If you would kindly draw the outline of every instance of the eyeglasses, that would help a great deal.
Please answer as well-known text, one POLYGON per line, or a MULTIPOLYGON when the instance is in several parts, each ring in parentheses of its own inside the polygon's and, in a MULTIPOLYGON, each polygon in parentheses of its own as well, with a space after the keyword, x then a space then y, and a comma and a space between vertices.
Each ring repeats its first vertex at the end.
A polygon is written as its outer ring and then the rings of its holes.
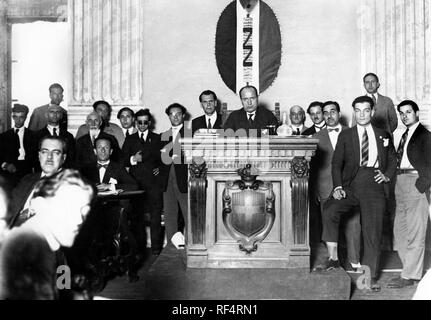
POLYGON ((149 121, 147 120, 139 120, 136 122, 140 125, 148 125, 149 123, 149 121))

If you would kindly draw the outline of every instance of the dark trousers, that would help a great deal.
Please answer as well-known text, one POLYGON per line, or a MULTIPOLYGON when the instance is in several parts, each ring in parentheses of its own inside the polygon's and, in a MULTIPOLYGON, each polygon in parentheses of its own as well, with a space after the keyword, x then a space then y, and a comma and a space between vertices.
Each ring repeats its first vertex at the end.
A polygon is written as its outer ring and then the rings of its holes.
POLYGON ((349 188, 344 188, 347 194, 346 198, 340 200, 332 199, 328 201, 325 207, 323 215, 323 230, 322 239, 326 242, 338 242, 339 225, 341 216, 359 208, 361 215, 362 232, 364 244, 364 254, 362 264, 369 267, 371 272, 371 277, 376 278, 378 274, 378 268, 380 260, 380 247, 382 232, 383 217, 386 207, 386 202, 383 184, 376 183, 374 179, 375 173, 374 168, 360 168, 349 188))

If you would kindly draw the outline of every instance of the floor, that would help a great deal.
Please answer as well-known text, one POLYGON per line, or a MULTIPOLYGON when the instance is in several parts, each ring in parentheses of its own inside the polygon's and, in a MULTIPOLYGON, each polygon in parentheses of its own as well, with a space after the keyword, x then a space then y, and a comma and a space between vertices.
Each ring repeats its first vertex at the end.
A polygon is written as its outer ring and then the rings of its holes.
MULTIPOLYGON (((417 284, 411 287, 400 289, 390 289, 386 287, 391 278, 398 276, 400 272, 394 271, 400 267, 400 262, 395 252, 384 252, 382 256, 382 265, 384 270, 381 274, 379 281, 382 288, 381 292, 377 293, 368 292, 357 289, 356 281, 358 280, 359 274, 348 274, 352 280, 351 291, 351 300, 410 300, 414 294, 417 284)), ((98 298, 115 299, 143 299, 148 294, 147 289, 146 282, 148 271, 157 258, 148 252, 144 263, 139 272, 140 279, 136 282, 130 283, 127 276, 119 277, 110 281, 102 292, 97 294, 98 298)), ((314 257, 324 255, 324 250, 320 248, 314 251, 314 257)), ((430 255, 427 255, 426 262, 427 267, 431 267, 431 262, 430 255)))

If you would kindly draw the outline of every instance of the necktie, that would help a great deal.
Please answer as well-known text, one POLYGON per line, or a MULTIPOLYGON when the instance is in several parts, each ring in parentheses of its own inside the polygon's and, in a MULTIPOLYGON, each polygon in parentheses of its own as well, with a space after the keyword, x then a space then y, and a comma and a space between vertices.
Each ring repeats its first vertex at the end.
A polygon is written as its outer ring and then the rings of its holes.
POLYGON ((211 120, 212 119, 208 118, 208 124, 207 128, 210 129, 212 129, 211 120))
POLYGON ((53 128, 53 136, 57 137, 58 136, 57 131, 57 129, 55 128, 53 128))
POLYGON ((253 118, 253 114, 250 114, 249 117, 248 121, 249 121, 250 126, 252 127, 254 123, 253 118))
POLYGON ((129 131, 130 130, 126 130, 126 137, 129 137, 130 136, 129 131))
POLYGON ((295 136, 296 135, 300 135, 300 132, 299 128, 296 128, 295 136))
POLYGON ((141 139, 145 144, 146 141, 144 137, 144 133, 141 133, 141 139))
POLYGON ((376 98, 374 94, 372 94, 372 99, 374 103, 375 106, 376 103, 376 98))
POLYGON ((367 131, 364 127, 364 132, 362 136, 361 151, 361 166, 367 166, 368 162, 369 152, 369 144, 367 131))
POLYGON ((15 136, 16 142, 18 146, 18 149, 22 148, 21 147, 21 145, 18 133, 19 131, 19 129, 15 129, 15 136))
POLYGON ((404 149, 405 144, 408 136, 408 132, 409 130, 407 127, 407 129, 403 134, 400 141, 397 151, 397 167, 400 168, 401 163, 403 155, 404 149))
POLYGON ((339 132, 339 128, 336 128, 332 129, 328 128, 328 132, 334 132, 332 131, 339 132))

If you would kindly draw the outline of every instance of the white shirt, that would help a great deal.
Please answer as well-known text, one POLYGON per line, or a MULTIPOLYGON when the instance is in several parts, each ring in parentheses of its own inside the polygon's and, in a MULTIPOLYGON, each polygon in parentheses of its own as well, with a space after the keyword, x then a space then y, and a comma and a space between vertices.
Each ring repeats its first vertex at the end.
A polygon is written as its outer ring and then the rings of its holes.
POLYGON ((173 140, 171 141, 175 141, 177 136, 179 132, 183 126, 183 124, 177 126, 176 127, 172 126, 171 131, 172 129, 172 134, 173 140))
POLYGON ((60 127, 58 126, 52 126, 48 124, 47 127, 47 128, 51 135, 54 135, 54 129, 53 131, 54 127, 56 129, 56 133, 59 137, 60 133, 60 127))
POLYGON ((215 112, 210 116, 209 116, 205 114, 206 124, 208 128, 208 120, 212 121, 211 122, 211 127, 214 128, 214 124, 216 123, 217 119, 217 112, 215 112))
MULTIPOLYGON (((404 145, 403 156, 401 161, 400 168, 405 169, 414 169, 409 160, 407 154, 407 148, 411 138, 417 128, 419 124, 419 121, 409 127, 409 129, 407 139, 404 145)), ((397 146, 397 150, 401 139, 400 137, 400 141, 398 141, 397 146)))
MULTIPOLYGON (((24 138, 24 127, 20 127, 22 128, 19 128, 18 134, 20 146, 19 147, 19 155, 18 160, 25 160, 25 153, 23 140, 24 138)), ((16 131, 17 129, 18 128, 14 128, 14 131, 16 131)))
POLYGON ((300 126, 297 126, 293 124, 291 124, 291 128, 292 126, 293 133, 296 133, 298 128, 299 128, 299 132, 302 133, 304 126, 302 123, 300 126))
POLYGON ((319 126, 315 124, 314 123, 315 131, 318 132, 323 129, 326 128, 326 124, 323 120, 322 122, 319 126))
MULTIPOLYGON (((146 142, 147 140, 148 134, 148 130, 143 131, 145 132, 138 131, 138 135, 141 140, 143 134, 143 138, 146 142)), ((130 159, 130 163, 132 166, 137 165, 137 161, 135 161, 134 156, 131 156, 130 159)))
POLYGON ((367 97, 368 96, 371 98, 373 98, 374 95, 375 101, 376 104, 378 100, 378 93, 376 92, 375 94, 371 94, 367 93, 367 97))
POLYGON ((336 150, 335 149, 338 139, 339 134, 341 133, 342 127, 339 123, 337 126, 333 127, 327 127, 328 131, 329 139, 330 137, 331 144, 334 150, 336 150), (339 129, 339 131, 329 131, 329 129, 339 129))
POLYGON ((378 154, 376 138, 374 132, 371 125, 367 125, 366 127, 358 125, 357 124, 357 129, 359 137, 359 147, 360 153, 359 166, 361 162, 361 154, 362 136, 365 128, 366 128, 368 137, 368 162, 367 167, 372 167, 377 168, 379 164, 378 163, 378 154))
POLYGON ((127 132, 129 132, 129 135, 132 135, 134 130, 134 127, 133 126, 127 129, 122 128, 124 136, 127 137, 127 132))
POLYGON ((253 121, 255 120, 256 110, 250 113, 247 112, 246 114, 247 116, 247 120, 251 119, 250 118, 250 114, 252 117, 252 121, 253 121))

